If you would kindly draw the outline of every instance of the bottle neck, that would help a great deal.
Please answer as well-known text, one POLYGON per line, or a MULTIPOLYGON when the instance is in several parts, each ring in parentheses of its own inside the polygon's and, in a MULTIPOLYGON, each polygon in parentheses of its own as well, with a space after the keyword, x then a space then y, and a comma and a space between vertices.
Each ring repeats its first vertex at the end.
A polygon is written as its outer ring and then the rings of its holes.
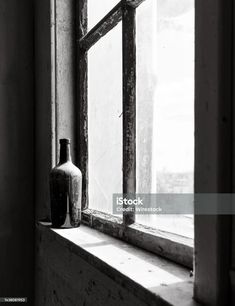
POLYGON ((60 156, 59 163, 62 164, 66 162, 71 161, 70 145, 70 144, 65 143, 67 144, 62 143, 64 144, 60 144, 60 156))

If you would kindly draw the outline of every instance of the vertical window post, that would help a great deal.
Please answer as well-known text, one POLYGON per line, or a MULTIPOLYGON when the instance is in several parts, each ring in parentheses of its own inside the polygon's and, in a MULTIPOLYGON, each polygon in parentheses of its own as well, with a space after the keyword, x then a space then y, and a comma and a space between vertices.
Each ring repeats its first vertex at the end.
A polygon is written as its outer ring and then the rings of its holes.
POLYGON ((78 125, 79 125, 77 130, 79 134, 76 138, 78 141, 77 145, 78 153, 78 165, 81 170, 83 175, 82 188, 82 211, 88 207, 88 150, 88 129, 87 106, 87 52, 79 47, 79 41, 87 32, 87 0, 78 0, 77 3, 77 29, 78 57, 77 55, 78 61, 77 66, 78 71, 77 75, 78 77, 77 81, 78 87, 78 91, 77 95, 78 99, 76 108, 78 113, 78 125))
MULTIPOLYGON (((122 36, 123 42, 123 192, 124 196, 128 194, 135 194, 136 190, 136 27, 135 8, 134 8, 124 3, 123 10, 122 24, 123 30, 122 36)), ((135 222, 135 211, 130 212, 124 212, 123 217, 123 221, 125 225, 129 225, 135 222)))

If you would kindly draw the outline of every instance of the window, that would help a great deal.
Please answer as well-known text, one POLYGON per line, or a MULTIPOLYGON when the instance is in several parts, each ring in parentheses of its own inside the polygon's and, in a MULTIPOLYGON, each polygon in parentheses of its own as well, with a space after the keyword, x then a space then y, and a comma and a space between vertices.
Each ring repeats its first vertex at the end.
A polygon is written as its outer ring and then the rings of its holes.
MULTIPOLYGON (((194 0, 182 1, 162 1, 149 0, 143 2, 136 11, 137 17, 136 23, 137 27, 137 103, 137 193, 145 193, 192 194, 194 188, 193 184, 194 168, 194 0)), ((194 234, 192 215, 187 214, 169 215, 161 215, 153 214, 145 215, 136 214, 137 222, 163 230, 172 232, 192 238, 194 234)), ((192 205, 192 202, 187 205, 192 205)))
POLYGON ((78 6, 78 74, 79 140, 79 165, 83 173, 83 221, 91 226, 192 268, 193 242, 192 238, 193 220, 191 216, 155 216, 137 215, 133 212, 124 212, 122 218, 112 215, 112 193, 130 194, 159 192, 163 193, 176 192, 193 192, 194 112, 193 72, 194 68, 194 1, 141 0, 111 1, 100 2, 88 0, 81 0, 78 6), (175 224, 181 224, 177 230, 175 224), (95 5, 98 10, 91 10, 95 5), (108 10, 109 12, 99 20, 108 10))
POLYGON ((122 139, 123 135, 122 130, 122 26, 121 21, 116 27, 94 45, 88 52, 88 134, 88 184, 89 208, 99 210, 108 213, 112 213, 112 195, 116 193, 122 193, 122 139))

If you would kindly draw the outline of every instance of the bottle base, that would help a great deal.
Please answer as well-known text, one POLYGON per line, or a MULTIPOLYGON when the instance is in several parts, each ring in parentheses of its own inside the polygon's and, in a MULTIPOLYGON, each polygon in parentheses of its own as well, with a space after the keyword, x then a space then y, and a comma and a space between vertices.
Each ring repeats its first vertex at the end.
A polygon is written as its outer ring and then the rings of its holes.
POLYGON ((81 222, 73 225, 65 224, 60 225, 58 224, 53 224, 53 222, 51 226, 52 228, 61 229, 67 229, 76 228, 80 227, 81 223, 81 222))

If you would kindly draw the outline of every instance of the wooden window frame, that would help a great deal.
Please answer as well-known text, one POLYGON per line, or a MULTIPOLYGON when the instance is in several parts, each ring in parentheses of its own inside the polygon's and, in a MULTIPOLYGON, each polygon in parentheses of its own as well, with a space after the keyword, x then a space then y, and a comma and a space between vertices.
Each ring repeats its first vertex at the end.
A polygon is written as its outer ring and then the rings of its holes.
POLYGON ((136 15, 136 8, 143 2, 148 0, 122 0, 87 33, 87 0, 79 0, 76 7, 77 25, 77 108, 76 110, 78 121, 76 141, 77 139, 78 157, 77 162, 83 174, 82 207, 82 222, 87 225, 110 235, 167 258, 188 268, 193 268, 193 239, 184 237, 145 226, 135 223, 135 213, 126 211, 123 215, 123 219, 112 215, 89 209, 88 200, 88 119, 87 114, 88 104, 87 53, 91 47, 118 24, 122 19, 123 73, 123 132, 123 171, 123 194, 136 194, 136 15))
MULTIPOLYGON (((195 193, 234 192, 235 188, 234 180, 235 166, 234 160, 235 127, 233 118, 235 114, 234 99, 234 79, 233 75, 235 67, 233 57, 234 49, 234 5, 232 0, 195 0, 195 7, 195 102, 195 120, 196 124, 195 137, 195 193)), ((68 1, 68 8, 63 5, 65 1, 53 1, 45 2, 46 7, 50 3, 51 18, 48 27, 51 25, 51 53, 45 65, 47 67, 51 57, 52 61, 51 78, 51 96, 47 99, 42 99, 38 105, 41 112, 37 112, 38 124, 43 124, 47 131, 50 139, 45 143, 45 133, 40 133, 43 154, 36 156, 45 164, 38 178, 37 190, 38 216, 49 216, 49 201, 47 184, 48 172, 56 160, 57 145, 59 137, 71 137, 75 145, 73 149, 75 160, 82 170, 86 162, 86 149, 83 145, 86 141, 87 134, 79 133, 80 129, 86 132, 87 118, 82 117, 87 105, 79 102, 83 99, 82 90, 86 98, 86 84, 87 72, 85 68, 87 64, 86 50, 85 43, 81 41, 87 34, 86 0, 68 1), (46 128, 45 121, 45 113, 50 113, 52 117, 46 128), (75 58, 73 54, 75 49, 77 56, 76 74, 73 70, 75 58), (50 161, 44 161, 45 151, 51 157, 50 161), (78 44, 76 48, 73 44, 75 31, 78 44), (66 45, 69 52, 63 52, 61 45, 66 45), (74 23, 76 19, 76 32, 74 28, 74 23), (76 17, 74 15, 76 5, 76 17)), ((234 304, 235 298, 235 256, 234 247, 235 235, 231 228, 231 223, 235 229, 235 218, 230 216, 195 216, 194 281, 194 296, 196 300, 207 305, 219 306, 234 304), (233 304, 230 299, 231 292, 233 296, 233 304), (232 260, 230 264, 230 255, 232 260)), ((130 242, 153 252, 169 258, 186 266, 191 266, 191 259, 193 252, 193 245, 186 241, 184 248, 182 242, 176 245, 178 237, 172 238, 168 234, 145 227, 139 228, 137 224, 126 226, 122 224, 122 220, 109 215, 87 209, 83 211, 83 222, 99 230, 130 242), (173 254, 186 254, 185 247, 190 253, 186 260, 173 254)), ((142 1, 126 1, 130 6, 134 7, 142 1)), ((107 30, 102 30, 103 35, 109 31, 108 25, 103 27, 107 30)), ((85 171, 83 179, 88 180, 85 171)), ((44 85, 48 86, 48 78, 44 85)), ((40 7, 40 14, 43 12, 40 7)))

